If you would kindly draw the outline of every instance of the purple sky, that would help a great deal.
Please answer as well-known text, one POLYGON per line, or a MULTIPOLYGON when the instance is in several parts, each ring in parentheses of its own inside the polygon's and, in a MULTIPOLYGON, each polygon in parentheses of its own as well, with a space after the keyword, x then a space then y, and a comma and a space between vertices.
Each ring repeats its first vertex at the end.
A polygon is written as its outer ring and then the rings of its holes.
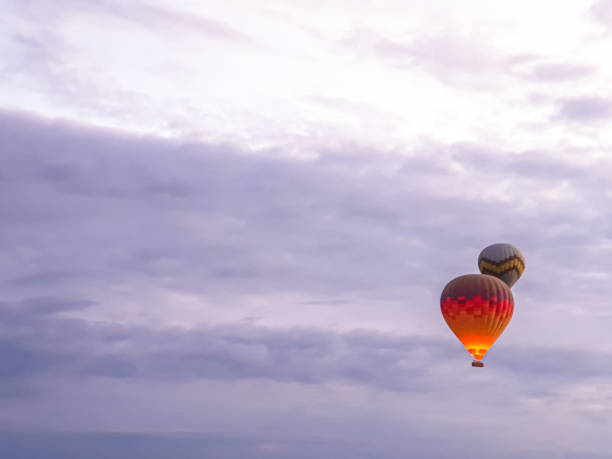
POLYGON ((13 459, 76 458, 414 458, 612 459, 612 315, 610 311, 612 255, 612 103, 611 82, 612 1, 525 2, 498 4, 390 0, 384 7, 368 2, 331 1, 207 2, 113 2, 7 0, 0 17, 0 353, 0 456, 13 459), (441 319, 438 297, 446 282, 458 275, 477 272, 477 254, 488 244, 505 241, 520 247, 528 264, 524 275, 513 288, 516 314, 480 369, 472 369, 469 356, 441 319))

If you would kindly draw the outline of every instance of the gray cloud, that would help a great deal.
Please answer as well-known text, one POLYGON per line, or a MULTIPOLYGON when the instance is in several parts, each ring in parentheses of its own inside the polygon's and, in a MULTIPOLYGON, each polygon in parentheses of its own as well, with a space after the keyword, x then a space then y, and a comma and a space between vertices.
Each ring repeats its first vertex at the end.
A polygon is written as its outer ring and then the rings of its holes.
MULTIPOLYGON (((484 146, 425 144, 411 156, 326 153, 320 159, 306 162, 250 155, 226 145, 199 145, 137 138, 6 114, 2 123, 3 147, 2 194, 19 198, 0 202, 5 223, 1 229, 6 246, 6 261, 0 266, 3 281, 17 293, 26 286, 43 295, 59 293, 77 277, 85 285, 113 282, 153 282, 165 288, 210 295, 279 291, 296 292, 339 298, 355 295, 387 299, 414 298, 416 302, 432 302, 448 277, 475 269, 472 262, 482 246, 496 239, 511 239, 528 252, 530 263, 548 260, 549 269, 560 270, 569 250, 579 266, 595 266, 604 274, 608 266, 603 258, 594 256, 607 236, 609 224, 597 209, 608 204, 609 198, 600 192, 606 183, 610 162, 602 160, 591 166, 574 166, 571 156, 545 152, 497 153, 484 146), (571 200, 541 193, 562 184, 571 200), (486 193, 502 185, 504 199, 486 193), (480 226, 460 224, 468 216, 480 226), (585 244, 596 244, 591 252, 585 244), (423 291, 435 292, 425 298, 423 291)), ((534 289, 543 288, 544 278, 531 277, 534 289)))
POLYGON ((8 252, 21 258, 21 264, 4 265, 4 281, 47 284, 80 274, 84 276, 126 270, 159 279, 219 288, 218 279, 241 279, 234 287, 250 289, 281 288, 344 292, 376 290, 378 296, 382 285, 389 294, 407 278, 419 279, 438 274, 438 266, 426 260, 444 260, 449 249, 462 246, 459 241, 467 241, 467 251, 479 250, 484 238, 515 237, 535 255, 558 245, 565 230, 577 237, 596 220, 600 231, 590 236, 606 237, 606 219, 591 212, 609 201, 599 190, 605 185, 610 162, 602 159, 591 165, 574 165, 568 152, 496 152, 484 146, 425 144, 410 156, 326 153, 319 159, 308 162, 251 155, 228 146, 187 144, 129 137, 4 114, 2 126, 4 163, 2 169, 4 196, 17 196, 19 201, 3 201, 4 233, 8 252), (538 193, 565 182, 574 202, 538 193), (458 224, 466 214, 491 226, 476 231, 458 224), (505 184, 507 201, 485 195, 492 187, 505 184), (520 210, 524 204, 537 209, 540 223, 533 228, 531 211, 520 210), (36 254, 28 257, 15 249, 26 241, 36 254), (503 225, 487 218, 493 215, 504 221, 503 225), (523 230, 531 224, 528 238, 523 230))
POLYGON ((593 73, 593 69, 586 66, 561 63, 541 63, 533 66, 530 70, 529 77, 537 81, 550 82, 573 80, 585 77, 593 73))
POLYGON ((210 457, 239 458, 249 457, 253 458, 262 457, 258 450, 259 443, 255 439, 217 436, 176 434, 172 435, 160 435, 141 433, 124 434, 118 433, 84 433, 80 434, 68 433, 25 434, 7 432, 0 434, 0 449, 14 459, 25 458, 53 458, 74 459, 82 457, 83 451, 88 451, 88 458, 130 458, 139 457, 156 458, 179 457, 183 459, 210 457))
POLYGON ((508 58, 506 64, 510 74, 528 81, 539 82, 548 84, 555 83, 561 83, 576 80, 583 79, 594 74, 595 70, 589 66, 580 64, 564 62, 558 62, 535 55, 516 55, 508 58))
MULTIPOLYGON (((605 389, 609 381, 609 334, 608 289, 610 225, 605 212, 611 198, 602 192, 611 165, 607 159, 576 165, 571 150, 506 152, 483 145, 425 143, 400 155, 356 149, 325 151, 317 159, 295 160, 269 152, 249 152, 231 145, 197 144, 130 135, 4 111, 0 119, 1 150, 0 181, 0 275, 4 298, 0 306, 3 412, 0 425, 50 429, 40 412, 62 411, 67 426, 128 428, 155 421, 161 431, 176 423, 200 430, 198 415, 173 412, 166 422, 145 409, 153 398, 157 410, 209 410, 214 403, 235 404, 222 429, 233 434, 244 416, 263 417, 276 427, 287 417, 269 412, 295 399, 314 404, 328 387, 362 391, 358 397, 400 397, 377 405, 382 415, 351 411, 351 402, 338 402, 336 414, 309 414, 310 420, 289 422, 293 433, 322 425, 326 415, 353 428, 365 418, 389 427, 401 425, 388 412, 400 403, 415 405, 413 416, 405 420, 416 437, 422 429, 459 433, 457 421, 476 432, 493 422, 501 433, 518 417, 501 412, 522 407, 539 423, 550 411, 578 417, 584 429, 610 411, 608 401, 584 403, 579 389, 587 384, 605 389), (437 304, 442 286, 453 277, 476 270, 476 257, 483 245, 500 240, 515 242, 527 256, 527 272, 514 289, 517 306, 515 319, 492 351, 484 372, 474 373, 459 343, 445 328, 437 304), (180 386, 219 383, 213 397, 198 403, 199 386, 186 392, 184 403, 174 397, 180 386), (261 392, 281 389, 291 394, 281 401, 245 412, 261 392), (476 384, 487 412, 459 403, 476 384), (125 393, 114 417, 101 408, 125 393), (382 318, 401 333, 380 330, 382 318), (77 410, 75 399, 89 405, 90 411, 77 410), (166 400, 182 408, 162 407, 166 400), (188 309, 180 303, 191 298, 188 309)), ((423 449, 423 457, 444 457, 430 442, 423 449)), ((499 448, 513 457, 522 457, 507 445, 499 448)), ((397 456, 397 442, 384 451, 397 456)))
POLYGON ((303 328, 282 330, 240 325, 233 325, 187 330, 169 328, 154 331, 141 327, 90 323, 80 320, 55 317, 54 313, 89 306, 92 302, 47 298, 37 298, 14 303, 4 303, 0 309, 4 340, 0 345, 3 364, 0 377, 12 376, 24 380, 38 374, 84 377, 88 375, 150 380, 233 379, 256 378, 312 384, 338 380, 401 391, 412 390, 428 390, 425 366, 426 360, 443 360, 449 344, 435 339, 419 337, 390 337, 368 331, 358 331, 347 333, 332 333, 322 330, 303 328))
MULTIPOLYGON (((402 452, 393 452, 381 445, 333 442, 328 439, 316 439, 297 441, 290 439, 271 441, 262 438, 196 434, 190 433, 166 434, 144 433, 74 433, 22 434, 6 432, 0 434, 0 447, 15 459, 49 458, 76 459, 82 457, 82 450, 90 451, 89 456, 93 459, 112 457, 118 459, 140 457, 165 459, 170 456, 177 456, 183 459, 199 459, 205 457, 221 457, 229 459, 251 459, 269 457, 289 457, 299 459, 327 457, 364 459, 369 458, 399 459, 410 453, 426 454, 428 458, 441 459, 449 457, 443 446, 429 448, 423 445, 422 438, 407 436, 411 446, 404 445, 397 448, 402 452)), ((465 442, 449 444, 458 449, 452 454, 459 459, 468 458, 485 458, 487 454, 493 454, 502 459, 519 459, 566 458, 605 459, 611 456, 580 453, 564 456, 560 456, 553 451, 516 451, 509 454, 481 446, 477 448, 465 442)), ((447 438, 444 442, 448 448, 449 442, 447 438)))
MULTIPOLYGON (((609 353, 552 349, 505 347, 482 373, 475 374, 466 361, 452 379, 444 376, 459 347, 450 339, 390 336, 365 330, 340 333, 319 329, 269 329, 238 324, 187 330, 169 327, 154 330, 141 326, 123 326, 63 318, 57 305, 66 302, 66 310, 91 307, 87 301, 52 298, 39 298, 2 304, 0 318, 3 327, 0 353, 3 363, 0 381, 4 406, 25 406, 26 417, 33 400, 43 406, 35 411, 35 425, 45 424, 39 409, 52 411, 74 419, 70 404, 57 399, 53 388, 59 383, 87 387, 93 378, 105 378, 102 386, 94 391, 109 390, 100 401, 73 389, 66 390, 76 406, 84 395, 88 405, 78 409, 83 427, 91 425, 97 403, 106 404, 106 425, 122 425, 118 419, 132 418, 142 401, 117 403, 113 394, 126 394, 126 389, 113 388, 111 381, 127 381, 135 391, 183 405, 176 394, 189 381, 219 380, 227 387, 221 392, 227 398, 224 419, 234 410, 229 399, 248 407, 254 401, 235 386, 242 381, 260 381, 264 384, 295 384, 317 387, 335 383, 369 387, 377 394, 396 393, 401 397, 423 398, 424 405, 415 405, 414 424, 401 422, 402 438, 421 439, 409 449, 430 458, 445 457, 445 450, 436 439, 440 436, 468 457, 498 453, 501 458, 555 457, 553 451, 518 450, 495 443, 496 435, 481 439, 478 450, 470 450, 470 436, 460 430, 453 433, 447 424, 454 420, 436 421, 428 418, 427 409, 446 415, 459 411, 467 432, 475 425, 492 422, 469 402, 470 415, 456 398, 473 392, 493 419, 527 399, 552 403, 566 386, 610 377, 610 369, 600 364, 610 359, 609 353), (171 392, 163 396, 151 384, 168 384, 171 392), (55 305, 40 315, 43 304, 55 305), (55 400, 49 409, 48 396, 55 400), (6 389, 29 388, 18 392, 6 389)), ((330 452, 353 457, 400 457, 408 452, 391 430, 374 434, 365 441, 353 437, 352 429, 394 422, 392 412, 381 415, 370 400, 366 418, 338 411, 337 403, 326 408, 334 414, 317 414, 304 410, 285 419, 282 431, 251 428, 249 437, 242 436, 238 427, 232 438, 198 434, 88 433, 41 434, 0 432, 0 444, 15 457, 46 457, 44 451, 70 458, 79 448, 90 447, 102 454, 133 455, 158 445, 159 452, 171 447, 192 453, 215 450, 224 457, 291 453, 291 457, 319 457, 330 452), (323 436, 318 429, 308 435, 302 426, 323 422, 331 415, 343 424, 323 436)), ((282 422, 261 408, 257 412, 257 423, 282 422)), ((255 391, 268 411, 284 404, 255 391)), ((193 389, 185 395, 193 405, 203 396, 193 389)))
POLYGON ((580 97, 578 98, 573 98, 560 101, 560 107, 557 116, 562 119, 580 122, 591 122, 609 118, 612 113, 612 104, 609 100, 597 97, 580 97))
MULTIPOLYGON (((24 382, 35 375, 84 377, 88 375, 145 380, 176 380, 213 379, 230 380, 256 378, 308 384, 342 381, 396 391, 431 391, 439 386, 429 371, 452 360, 459 347, 454 340, 416 336, 391 336, 367 330, 339 332, 310 328, 275 329, 242 324, 195 328, 190 330, 169 327, 153 330, 140 326, 124 326, 108 323, 89 323, 83 320, 63 318, 56 313, 92 306, 89 301, 54 298, 36 298, 0 305, 0 315, 4 337, 0 345, 3 364, 0 378, 14 377, 24 382)), ((521 386, 552 394, 561 383, 578 382, 595 377, 610 377, 612 370, 600 363, 610 359, 610 353, 588 350, 570 350, 533 346, 529 348, 510 346, 494 358, 494 368, 523 379, 521 386), (546 386, 534 387, 531 380, 533 376, 547 377, 546 386)))

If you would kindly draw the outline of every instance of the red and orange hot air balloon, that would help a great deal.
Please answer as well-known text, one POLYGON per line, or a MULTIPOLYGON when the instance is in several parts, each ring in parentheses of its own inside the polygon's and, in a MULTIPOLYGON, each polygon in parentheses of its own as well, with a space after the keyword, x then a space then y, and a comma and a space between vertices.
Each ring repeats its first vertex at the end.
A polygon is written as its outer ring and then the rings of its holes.
POLYGON ((501 280, 490 275, 480 274, 471 274, 458 277, 450 281, 443 290, 441 297, 441 312, 448 325, 468 351, 474 358, 472 365, 479 367, 485 366, 481 360, 504 330, 512 318, 514 307, 513 295, 508 285, 501 280))

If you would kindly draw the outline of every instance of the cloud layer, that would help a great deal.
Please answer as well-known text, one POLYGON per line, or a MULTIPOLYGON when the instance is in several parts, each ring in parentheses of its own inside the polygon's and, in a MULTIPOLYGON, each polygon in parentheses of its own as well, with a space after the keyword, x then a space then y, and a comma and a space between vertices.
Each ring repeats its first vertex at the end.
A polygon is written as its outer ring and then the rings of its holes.
MULTIPOLYGON (((605 451, 610 373, 602 362, 609 360, 607 292, 609 229, 603 211, 611 198, 602 192, 610 165, 604 158, 577 162, 569 152, 503 152, 483 145, 424 143, 412 152, 370 155, 366 149, 329 150, 310 160, 280 158, 274 151, 253 152, 234 145, 191 143, 130 135, 12 112, 2 113, 2 149, 2 273, 4 300, 0 305, 2 332, 2 399, 6 407, 1 422, 8 430, 220 431, 238 439, 228 457, 245 441, 254 457, 273 453, 280 443, 295 453, 307 430, 342 455, 371 453, 385 458, 406 453, 392 424, 399 422, 411 436, 428 438, 418 449, 426 457, 444 457, 428 432, 441 430, 451 443, 474 438, 463 429, 483 429, 493 423, 527 445, 521 452, 495 434, 483 441, 483 449, 513 457, 574 451, 586 454, 605 451), (490 355, 485 373, 474 374, 458 342, 445 327, 437 306, 440 290, 453 276, 475 271, 478 250, 496 240, 512 240, 527 256, 527 271, 515 288, 518 313, 490 355), (355 429, 387 426, 371 445, 342 446, 317 427, 328 416, 344 426, 334 432, 348 442, 356 441, 355 429), (552 411, 561 419, 571 415, 581 427, 542 423, 552 411), (207 413, 225 405, 227 414, 220 425, 207 413), (567 434, 554 450, 548 446, 558 428, 567 434), (534 420, 531 428, 514 427, 526 412, 534 420), (246 419, 264 422, 252 438, 246 419), (476 410, 466 395, 475 391, 483 406, 476 410), (269 428, 284 428, 268 446, 269 428), (63 412, 59 424, 43 413, 63 412), (590 448, 578 441, 588 431, 590 448), (254 406, 250 401, 258 391, 263 398, 254 406), (303 413, 301 419, 287 414, 295 408, 303 413)), ((327 450, 310 445, 301 454, 309 458, 327 450)), ((17 453, 20 449, 18 436, 5 439, 17 453)), ((73 436, 70 442, 99 440, 73 436)))
POLYGON ((610 312, 612 131, 606 128, 610 118, 610 1, 551 1, 482 5, 393 0, 381 5, 333 0, 317 5, 302 1, 181 2, 180 6, 159 0, 27 2, 8 0, 2 12, 0 128, 0 450, 12 458, 81 457, 84 449, 93 457, 338 458, 459 458, 609 458, 612 403, 610 312), (526 272, 513 289, 516 315, 487 357, 485 369, 476 369, 439 314, 439 295, 446 282, 458 275, 475 272, 478 253, 485 245, 505 241, 518 245, 527 258, 526 272))

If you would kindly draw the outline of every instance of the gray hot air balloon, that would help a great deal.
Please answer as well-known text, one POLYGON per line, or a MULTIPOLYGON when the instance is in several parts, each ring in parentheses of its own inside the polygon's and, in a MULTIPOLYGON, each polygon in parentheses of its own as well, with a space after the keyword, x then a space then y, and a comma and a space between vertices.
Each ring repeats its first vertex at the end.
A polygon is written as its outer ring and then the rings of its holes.
POLYGON ((510 244, 504 243, 496 243, 489 246, 482 250, 478 258, 478 266, 481 273, 494 276, 502 280, 511 288, 521 276, 525 268, 525 260, 520 250, 510 244))

